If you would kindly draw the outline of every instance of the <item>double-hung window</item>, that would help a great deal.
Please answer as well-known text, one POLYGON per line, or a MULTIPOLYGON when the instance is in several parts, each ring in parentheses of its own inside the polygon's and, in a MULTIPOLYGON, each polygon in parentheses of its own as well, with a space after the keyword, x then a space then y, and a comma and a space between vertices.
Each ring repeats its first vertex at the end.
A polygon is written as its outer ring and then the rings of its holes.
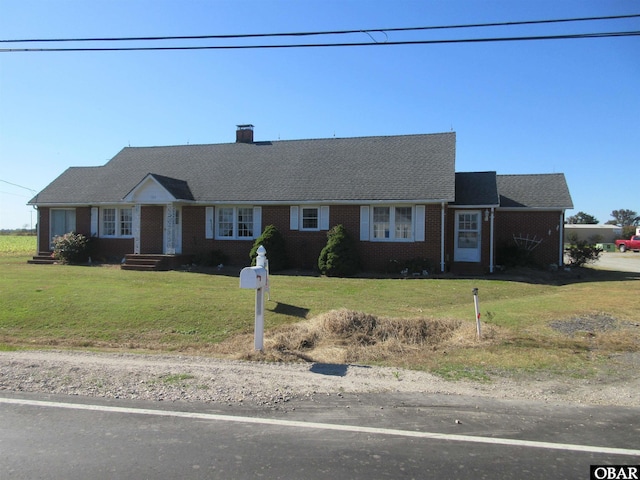
POLYGON ((254 207, 219 207, 217 210, 217 223, 216 227, 217 234, 217 238, 226 239, 250 239, 254 238, 255 223, 254 214, 254 207))
POLYGON ((102 208, 102 212, 101 219, 102 223, 101 234, 102 237, 130 237, 133 233, 133 210, 129 207, 125 207, 123 208, 102 208))
POLYGON ((290 208, 290 230, 309 231, 314 231, 329 230, 329 221, 330 207, 328 206, 291 205, 290 208))
POLYGON ((411 206, 374 206, 372 216, 372 239, 382 241, 386 240, 393 241, 409 241, 413 240, 413 210, 411 206))
POLYGON ((301 207, 302 214, 301 218, 302 222, 302 226, 301 230, 319 230, 319 207, 301 207))

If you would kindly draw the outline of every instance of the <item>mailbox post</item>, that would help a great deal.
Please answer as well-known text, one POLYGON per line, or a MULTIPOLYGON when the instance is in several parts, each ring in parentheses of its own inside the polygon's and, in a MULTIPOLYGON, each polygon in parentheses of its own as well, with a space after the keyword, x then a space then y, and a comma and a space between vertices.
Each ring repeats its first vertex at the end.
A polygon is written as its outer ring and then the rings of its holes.
MULTIPOLYGON (((240 275, 240 288, 251 289, 256 289, 255 306, 255 321, 254 344, 255 350, 263 350, 264 322, 264 291, 268 286, 268 273, 263 264, 252 267, 246 267, 241 270, 240 275)), ((265 260, 266 250, 261 245, 262 253, 261 257, 265 260)))

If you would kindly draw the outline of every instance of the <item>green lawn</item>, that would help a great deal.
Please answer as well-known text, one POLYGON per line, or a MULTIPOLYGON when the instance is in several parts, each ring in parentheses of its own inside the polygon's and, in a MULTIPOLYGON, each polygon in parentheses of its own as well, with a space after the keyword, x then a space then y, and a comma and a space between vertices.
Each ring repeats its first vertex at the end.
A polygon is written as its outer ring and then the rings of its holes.
MULTIPOLYGON (((561 336, 549 327, 549 321, 606 313, 623 323, 638 322, 640 296, 629 292, 638 292, 639 280, 601 272, 590 272, 588 277, 541 283, 502 280, 499 274, 489 279, 343 279, 308 276, 271 275, 271 300, 266 304, 265 323, 267 332, 278 326, 300 322, 333 309, 345 308, 385 317, 404 318, 458 319, 473 324, 475 319, 472 290, 478 287, 483 323, 495 330, 493 340, 468 347, 436 349, 419 357, 391 359, 383 363, 432 370, 448 376, 472 371, 523 370, 575 371, 582 375, 612 353, 639 349, 639 328, 632 328, 617 337, 603 335, 572 337, 561 336)), ((122 271, 116 266, 94 266, 32 265, 25 263, 35 250, 35 242, 23 247, 9 246, 0 236, 0 349, 56 346, 67 348, 129 349, 136 351, 182 351, 209 354, 213 345, 253 330, 254 292, 240 289, 237 276, 183 272, 146 272, 122 271)))

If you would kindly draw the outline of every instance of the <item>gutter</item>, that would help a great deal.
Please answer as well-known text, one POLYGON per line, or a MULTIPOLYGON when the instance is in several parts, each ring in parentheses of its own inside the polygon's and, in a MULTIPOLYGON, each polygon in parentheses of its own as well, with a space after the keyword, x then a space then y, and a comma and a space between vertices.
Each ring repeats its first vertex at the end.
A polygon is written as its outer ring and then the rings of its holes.
POLYGON ((446 205, 444 201, 441 204, 441 238, 440 242, 441 246, 441 259, 440 263, 441 273, 445 273, 445 213, 446 205))

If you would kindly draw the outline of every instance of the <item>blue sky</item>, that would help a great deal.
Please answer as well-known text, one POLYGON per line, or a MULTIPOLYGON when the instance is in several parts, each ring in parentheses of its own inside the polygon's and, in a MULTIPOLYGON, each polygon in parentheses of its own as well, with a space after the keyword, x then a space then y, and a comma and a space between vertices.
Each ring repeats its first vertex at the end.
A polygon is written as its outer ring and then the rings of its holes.
MULTIPOLYGON (((606 223, 612 210, 624 208, 640 211, 640 36, 619 38, 459 44, 325 48, 127 52, 68 52, 0 53, 0 228, 19 228, 36 220, 26 203, 34 192, 42 189, 70 166, 101 166, 124 147, 234 142, 236 124, 254 123, 256 140, 266 140, 457 132, 457 171, 496 171, 500 174, 564 172, 576 207, 568 215, 584 211, 606 223)), ((602 16, 640 13, 640 3, 629 0, 496 1, 440 0, 304 0, 275 1, 127 0, 58 1, 0 0, 0 39, 160 36, 354 30, 602 16)), ((640 30, 640 18, 623 20, 411 33, 370 33, 378 42, 395 40, 513 36, 640 30)), ((212 45, 214 41, 165 42, 157 45, 212 45)), ((362 33, 338 41, 368 41, 369 35, 362 33)), ((41 44, 2 44, 2 48, 53 46, 41 44)), ((336 40, 307 38, 303 42, 336 40)))

